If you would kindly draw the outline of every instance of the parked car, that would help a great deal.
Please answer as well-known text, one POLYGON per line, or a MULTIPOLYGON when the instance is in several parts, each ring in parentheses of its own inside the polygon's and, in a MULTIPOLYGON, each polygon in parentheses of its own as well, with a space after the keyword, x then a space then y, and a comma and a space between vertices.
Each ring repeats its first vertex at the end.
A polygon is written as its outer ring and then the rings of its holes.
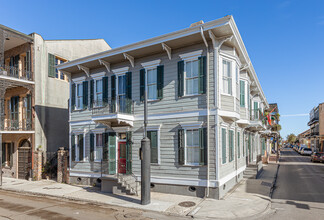
POLYGON ((314 162, 324 162, 324 152, 314 152, 311 156, 311 161, 314 162))
POLYGON ((312 149, 308 148, 303 148, 301 151, 301 155, 312 155, 313 151, 312 153, 312 149))

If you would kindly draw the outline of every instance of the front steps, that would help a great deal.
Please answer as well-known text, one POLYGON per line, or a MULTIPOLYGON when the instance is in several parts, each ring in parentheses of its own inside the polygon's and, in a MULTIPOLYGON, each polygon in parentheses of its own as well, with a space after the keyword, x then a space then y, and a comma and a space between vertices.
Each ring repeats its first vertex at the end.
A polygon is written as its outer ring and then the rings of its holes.
POLYGON ((257 165, 248 165, 246 169, 243 172, 243 178, 248 179, 256 179, 257 174, 258 170, 257 165))
POLYGON ((135 177, 131 175, 118 175, 117 178, 117 185, 113 187, 112 193, 115 194, 121 194, 134 195, 139 196, 141 193, 141 188, 140 183, 136 181, 135 177))

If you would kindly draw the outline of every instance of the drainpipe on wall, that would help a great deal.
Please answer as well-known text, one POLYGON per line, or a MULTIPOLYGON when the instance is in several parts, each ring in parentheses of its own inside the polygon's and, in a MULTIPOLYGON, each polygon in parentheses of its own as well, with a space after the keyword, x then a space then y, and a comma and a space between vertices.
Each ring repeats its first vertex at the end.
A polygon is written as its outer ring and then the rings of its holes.
POLYGON ((205 195, 207 197, 209 197, 209 186, 210 188, 209 182, 210 178, 209 171, 210 173, 209 156, 209 134, 210 130, 209 125, 209 117, 210 113, 209 108, 209 47, 203 32, 203 27, 200 28, 201 32, 201 35, 205 44, 207 52, 206 71, 206 97, 207 119, 207 141, 207 163, 207 181, 206 185, 207 189, 205 195))

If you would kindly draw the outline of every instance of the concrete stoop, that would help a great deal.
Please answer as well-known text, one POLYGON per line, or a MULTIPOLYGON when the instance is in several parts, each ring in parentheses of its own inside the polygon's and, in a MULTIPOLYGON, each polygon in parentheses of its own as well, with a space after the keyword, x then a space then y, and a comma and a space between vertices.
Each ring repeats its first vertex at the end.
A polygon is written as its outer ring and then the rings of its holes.
POLYGON ((134 195, 138 196, 141 194, 141 190, 140 183, 136 181, 135 177, 134 177, 131 175, 120 175, 117 178, 117 182, 119 183, 115 186, 113 186, 112 193, 115 194, 121 194, 134 195))
POLYGON ((256 179, 258 171, 258 169, 257 165, 249 165, 243 172, 243 178, 248 179, 256 179))

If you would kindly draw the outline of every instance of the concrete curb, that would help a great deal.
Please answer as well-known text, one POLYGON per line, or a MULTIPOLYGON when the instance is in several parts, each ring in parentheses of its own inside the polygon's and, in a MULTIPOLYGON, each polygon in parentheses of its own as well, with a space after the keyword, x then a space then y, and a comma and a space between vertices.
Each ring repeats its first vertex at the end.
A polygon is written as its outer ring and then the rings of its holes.
POLYGON ((277 169, 272 185, 272 187, 271 187, 269 195, 270 199, 272 199, 274 191, 276 187, 277 177, 278 179, 278 174, 280 166, 280 164, 277 165, 277 169))

